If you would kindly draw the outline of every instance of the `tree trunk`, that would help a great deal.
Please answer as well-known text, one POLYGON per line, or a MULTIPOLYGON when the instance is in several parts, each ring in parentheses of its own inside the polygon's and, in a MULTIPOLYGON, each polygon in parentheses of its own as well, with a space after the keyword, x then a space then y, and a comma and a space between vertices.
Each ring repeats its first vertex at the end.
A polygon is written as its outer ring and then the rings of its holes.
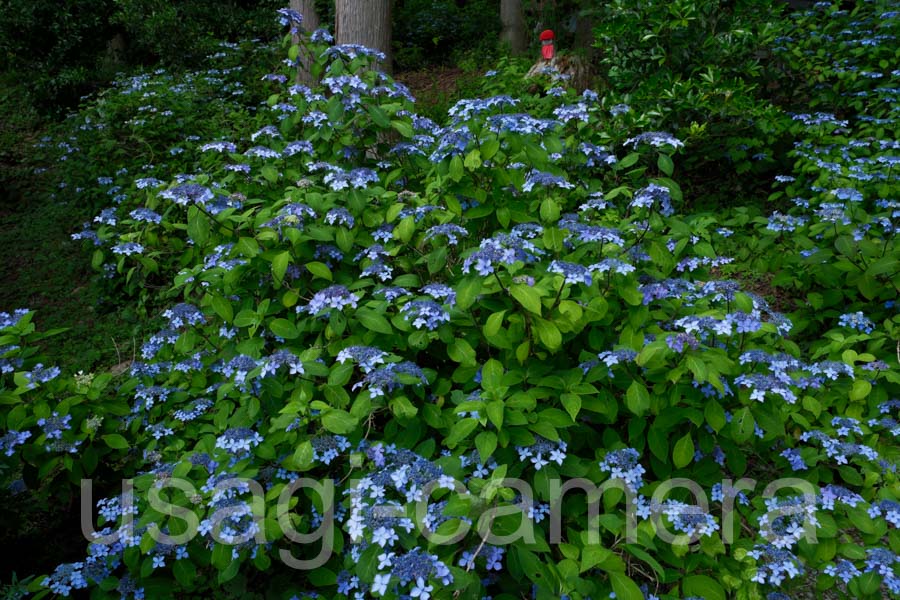
POLYGON ((391 46, 392 32, 391 28, 392 12, 392 0, 336 0, 335 10, 336 14, 336 44, 358 44, 381 51, 387 57, 381 67, 387 73, 391 73, 391 46))
POLYGON ((575 34, 575 51, 584 55, 588 62, 592 62, 595 54, 593 30, 593 20, 590 14, 578 14, 575 34))
MULTIPOLYGON (((303 19, 300 29, 303 34, 308 35, 320 27, 320 21, 315 9, 315 4, 314 0, 290 0, 290 8, 294 9, 302 15, 303 19)), ((315 58, 304 45, 301 45, 299 57, 301 64, 296 77, 296 82, 310 86, 316 84, 310 70, 311 66, 315 58)), ((293 41, 294 45, 299 43, 299 37, 295 35, 293 41)))
POLYGON ((527 49, 527 42, 525 36, 525 25, 523 9, 521 0, 501 0, 500 9, 502 28, 500 36, 502 42, 508 44, 513 55, 522 55, 527 49))

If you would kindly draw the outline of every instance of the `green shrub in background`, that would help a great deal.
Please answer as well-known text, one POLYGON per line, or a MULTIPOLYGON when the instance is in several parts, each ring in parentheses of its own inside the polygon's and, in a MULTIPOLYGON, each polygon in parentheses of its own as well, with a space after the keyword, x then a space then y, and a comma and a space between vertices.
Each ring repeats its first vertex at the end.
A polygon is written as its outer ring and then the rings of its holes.
MULTIPOLYGON (((110 276, 167 302, 158 328, 123 374, 65 374, 29 352, 34 329, 29 311, 0 313, 0 394, 3 464, 29 482, 49 481, 42 494, 75 493, 82 477, 111 472, 134 481, 134 526, 127 493, 97 490, 98 534, 81 561, 62 564, 29 584, 36 594, 74 595, 89 587, 93 598, 152 598, 192 594, 222 597, 510 598, 651 600, 692 597, 782 600, 790 593, 874 599, 900 593, 898 454, 897 290, 887 284, 897 263, 895 187, 889 187, 897 143, 892 116, 862 123, 841 148, 843 124, 824 114, 799 118, 797 164, 780 178, 792 193, 810 196, 791 213, 754 224, 754 208, 697 213, 679 182, 688 150, 675 135, 650 129, 654 115, 615 105, 616 96, 574 92, 552 78, 519 92, 521 62, 507 61, 484 81, 489 96, 457 102, 440 124, 421 117, 405 89, 369 67, 366 51, 318 45, 325 78, 315 90, 292 85, 288 72, 267 76, 268 101, 188 140, 150 175, 132 172, 105 176, 94 192, 113 198, 81 235, 110 276), (787 315, 739 282, 762 272, 748 247, 800 277, 841 290, 837 302, 812 296, 787 315), (553 491, 554 482, 576 479, 607 488, 603 495, 553 491), (331 544, 318 568, 292 569, 288 562, 316 557, 323 541, 331 544), (669 481, 675 476, 696 482, 706 503, 669 481), (508 541, 485 541, 485 523, 494 534, 525 533, 508 541), (314 478, 322 487, 291 493, 301 477, 314 478), (519 478, 527 492, 511 487, 506 478, 519 478)), ((132 82, 138 110, 172 82, 164 72, 132 82)), ((900 18, 869 6, 864 16, 896 25, 900 18)), ((896 106, 896 94, 881 91, 876 102, 896 106)), ((880 69, 892 90, 899 75, 880 69)))
POLYGON ((116 10, 110 19, 127 33, 130 61, 146 64, 160 63, 168 67, 182 68, 195 65, 207 54, 215 52, 217 43, 221 40, 232 41, 259 37, 270 38, 271 13, 284 3, 277 0, 227 0, 223 1, 201 0, 116 0, 116 10))
POLYGON ((734 175, 746 172, 764 176, 774 167, 774 158, 784 156, 787 125, 782 113, 767 98, 767 87, 771 76, 767 68, 771 45, 781 29, 782 5, 771 0, 745 0, 728 4, 713 0, 692 0, 633 2, 626 0, 613 0, 593 8, 595 41, 600 57, 602 85, 614 96, 631 106, 635 114, 648 117, 653 126, 675 132, 691 150, 684 165, 688 185, 696 185, 699 192, 714 192, 726 177, 733 194, 737 182, 734 175))
POLYGON ((36 105, 46 110, 60 103, 70 105, 77 103, 78 97, 86 92, 91 83, 113 74, 109 71, 103 73, 105 49, 117 30, 110 22, 110 16, 115 10, 115 0, 71 0, 64 2, 21 0, 11 0, 3 3, 0 13, 0 70, 13 72, 30 93, 36 105))
POLYGON ((177 70, 195 67, 206 54, 215 52, 217 41, 269 36, 266 27, 273 10, 281 3, 274 1, 226 0, 222 1, 200 0, 165 2, 158 0, 69 0, 65 2, 11 0, 4 3, 0 15, 0 70, 13 73, 29 92, 35 105, 44 112, 54 112, 77 105, 80 98, 113 80, 116 72, 135 66, 159 64, 177 70))
POLYGON ((496 57, 498 36, 500 31, 499 4, 498 0, 475 0, 468 2, 461 9, 454 0, 401 0, 396 3, 394 10, 394 59, 399 70, 424 68, 428 66, 454 64, 464 57, 477 57, 480 66, 488 64, 496 57))

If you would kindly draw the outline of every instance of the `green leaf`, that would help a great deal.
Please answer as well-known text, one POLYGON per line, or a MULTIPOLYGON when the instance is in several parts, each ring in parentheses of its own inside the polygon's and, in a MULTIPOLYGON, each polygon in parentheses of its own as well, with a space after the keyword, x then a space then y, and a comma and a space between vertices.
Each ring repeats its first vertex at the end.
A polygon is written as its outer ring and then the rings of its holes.
POLYGON ((180 560, 176 560, 172 565, 173 574, 178 582, 188 590, 193 589, 196 583, 197 572, 196 567, 190 559, 182 559, 180 560))
POLYGON ((194 242, 196 246, 201 247, 205 245, 209 238, 210 230, 210 225, 208 217, 195 206, 191 206, 188 212, 188 234, 194 242))
POLYGON ((640 157, 639 153, 631 153, 626 156, 615 164, 615 168, 620 169, 624 169, 632 166, 637 163, 640 157))
POLYGON ((670 177, 673 175, 674 169, 674 164, 670 156, 661 153, 658 157, 657 164, 658 167, 661 172, 670 177))
POLYGON ((638 416, 642 416, 650 407, 650 397, 647 389, 640 381, 633 380, 626 393, 626 405, 631 412, 638 416))
POLYGON ((279 177, 279 172, 274 166, 270 165, 264 165, 261 170, 262 175, 268 182, 273 184, 277 182, 279 177))
POLYGON ((540 341, 546 348, 552 351, 556 351, 561 347, 562 341, 562 336, 556 325, 551 321, 538 318, 534 318, 532 324, 534 329, 537 333, 540 341))
POLYGON ((542 308, 540 296, 537 290, 525 284, 521 284, 515 283, 510 286, 509 290, 512 296, 525 308, 529 311, 537 315, 541 315, 542 308))
POLYGON ((490 421, 498 430, 501 429, 504 421, 504 405, 502 401, 496 400, 487 403, 485 407, 488 418, 490 421))
POLYGON ((734 413, 731 425, 732 438, 739 443, 746 442, 753 435, 755 427, 755 422, 753 417, 748 408, 744 407, 734 413))
POLYGON ((707 367, 705 362, 701 359, 693 355, 688 355, 686 358, 686 365, 693 375, 694 376, 694 380, 700 383, 705 383, 707 380, 707 367))
POLYGON ((406 396, 400 396, 390 400, 389 404, 392 411, 398 418, 412 418, 417 414, 418 410, 410 401, 406 396))
POLYGON ((673 451, 673 461, 676 468, 682 468, 691 463, 694 457, 695 450, 693 441, 690 433, 687 433, 675 443, 673 451))
POLYGON ((278 254, 272 259, 271 268, 273 277, 277 284, 281 285, 288 266, 291 260, 290 253, 285 251, 278 254))
POLYGON ((467 170, 473 171, 481 167, 483 163, 480 152, 477 148, 468 153, 464 161, 464 165, 467 170))
POLYGON ((233 319, 234 316, 233 309, 231 302, 222 296, 212 296, 212 306, 217 315, 225 321, 230 323, 233 319))
POLYGON ((715 399, 709 400, 704 408, 704 415, 707 422, 713 430, 717 433, 726 425, 726 417, 724 409, 715 399))
POLYGON ((389 335, 393 334, 394 331, 389 321, 382 315, 370 309, 360 308, 355 314, 357 321, 367 329, 374 332, 389 335))
POLYGON ((478 425, 478 420, 473 418, 465 418, 454 424, 444 442, 447 447, 452 449, 460 442, 468 436, 478 425))
POLYGON ((496 139, 490 139, 481 144, 481 157, 485 160, 490 160, 496 154, 500 147, 500 142, 496 139))
POLYGON ((465 366, 472 366, 476 365, 476 355, 475 351, 465 339, 461 338, 455 338, 447 348, 450 359, 465 366))
POLYGON ((475 444, 478 451, 482 463, 486 464, 488 459, 493 453, 497 446, 497 436, 494 432, 488 431, 483 431, 475 437, 475 444))
POLYGON ((405 138, 409 138, 413 137, 414 133, 412 126, 408 122, 396 120, 391 122, 391 126, 397 131, 405 138))
POLYGON ((609 575, 617 600, 643 600, 644 596, 640 589, 633 580, 623 573, 617 572, 610 572, 609 575))
POLYGON ((464 174, 464 167, 463 160, 457 155, 451 159, 449 170, 449 175, 452 180, 458 183, 462 178, 464 174))
POLYGON ((637 365, 642 367, 654 365, 658 362, 662 363, 661 358, 664 357, 667 350, 667 347, 664 341, 659 340, 650 343, 644 346, 636 358, 635 361, 637 365))
POLYGON ((575 421, 581 409, 582 403, 581 397, 576 394, 571 394, 567 393, 561 395, 561 402, 573 421, 575 421))
POLYGON ((498 389, 501 385, 501 381, 504 374, 504 367, 497 359, 490 359, 482 366, 482 380, 481 384, 483 389, 490 392, 498 389))
POLYGON ((356 418, 344 410, 335 409, 329 411, 322 415, 321 420, 325 429, 333 433, 341 435, 350 433, 356 429, 358 422, 356 418))
POLYGON ((871 393, 872 387, 871 383, 869 381, 862 379, 855 380, 849 393, 849 399, 855 402, 863 400, 871 393))
POLYGON ((457 307, 461 310, 467 310, 475 301, 483 286, 483 278, 479 276, 474 277, 468 277, 459 282, 456 286, 457 298, 457 307))
POLYGON ((391 126, 391 123, 389 118, 385 111, 380 107, 374 104, 369 104, 367 108, 368 113, 376 125, 381 128, 387 128, 391 126))
POLYGON ((238 252, 243 256, 251 258, 256 256, 260 250, 259 245, 256 239, 247 237, 241 237, 238 242, 237 247, 238 252))
POLYGON ((559 206, 552 198, 547 198, 542 201, 540 208, 540 215, 543 221, 547 223, 558 223, 560 212, 559 206))
POLYGON ((332 272, 328 266, 323 263, 314 261, 305 264, 306 269, 315 277, 331 281, 333 280, 332 272))
POLYGON ((665 571, 661 564, 647 552, 638 546, 631 544, 626 544, 624 547, 628 552, 640 560, 648 564, 660 578, 665 578, 665 571))
POLYGON ((404 218, 398 223, 393 232, 394 237, 404 242, 405 243, 410 241, 415 231, 416 226, 415 223, 415 219, 412 215, 404 218))
POLYGON ((486 321, 483 330, 485 337, 491 337, 496 336, 502 325, 503 320, 506 310, 497 312, 491 314, 486 321))
POLYGON ((613 553, 602 545, 593 544, 584 547, 581 551, 580 573, 583 573, 606 561, 613 553))
POLYGON ((278 318, 273 320, 269 324, 269 329, 277 336, 286 339, 295 339, 300 335, 295 324, 288 320, 283 318, 278 318))
POLYGON ((682 585, 682 594, 685 596, 696 596, 704 598, 704 600, 726 600, 726 594, 722 586, 715 580, 710 577, 702 575, 691 575, 684 579, 682 585))
POLYGON ((102 436, 102 438, 108 447, 115 449, 126 449, 130 447, 129 443, 122 435, 116 434, 109 434, 102 436))

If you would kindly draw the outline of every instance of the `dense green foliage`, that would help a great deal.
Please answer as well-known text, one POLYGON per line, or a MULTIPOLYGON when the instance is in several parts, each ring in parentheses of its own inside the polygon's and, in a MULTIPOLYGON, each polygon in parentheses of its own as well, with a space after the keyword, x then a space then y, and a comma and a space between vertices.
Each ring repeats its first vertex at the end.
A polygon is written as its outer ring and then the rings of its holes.
POLYGON ((752 183, 752 178, 734 176, 749 172, 764 182, 784 158, 788 143, 786 117, 770 100, 772 88, 786 81, 771 53, 775 38, 783 29, 783 5, 765 0, 744 0, 727 4, 712 0, 687 0, 676 2, 630 2, 626 0, 603 3, 594 11, 596 43, 603 68, 603 79, 611 95, 651 118, 652 126, 670 131, 687 144, 685 167, 698 187, 696 193, 714 197, 718 202, 727 201, 714 193, 726 179, 729 191, 752 183))
POLYGON ((178 70, 193 67, 206 55, 215 51, 220 40, 233 41, 240 37, 270 36, 271 13, 280 4, 271 0, 260 2, 241 0, 185 0, 176 2, 151 0, 71 0, 64 2, 9 0, 0 9, 0 72, 15 76, 30 94, 30 101, 46 113, 77 105, 80 97, 108 84, 117 72, 144 64, 158 64, 178 70))
MULTIPOLYGON (((672 19, 712 23, 711 3, 648 4, 646 19, 672 63, 667 71, 641 36, 607 55, 609 90, 576 93, 555 73, 523 83, 521 63, 503 60, 483 81, 483 97, 456 102, 440 124, 422 117, 407 89, 371 67, 372 51, 329 45, 321 32, 308 41, 323 80, 315 89, 295 85, 287 69, 251 83, 240 64, 266 64, 266 47, 224 45, 213 69, 178 76, 159 71, 126 79, 90 101, 57 137, 42 142, 46 172, 60 196, 96 206, 98 215, 77 232, 114 296, 152 314, 152 329, 125 372, 65 373, 40 358, 34 315, 26 310, 0 314, 0 397, 4 475, 19 497, 50 504, 78 496, 82 478, 91 478, 99 535, 84 558, 34 578, 31 591, 66 596, 87 588, 94 598, 224 597, 553 598, 786 598, 795 593, 872 599, 900 595, 900 491, 897 480, 900 346, 897 154, 900 11, 894 1, 861 2, 851 13, 823 2, 774 29, 761 27, 745 45, 734 20, 701 32, 726 36, 701 46, 720 71, 693 94, 652 104, 658 86, 704 72, 683 50, 691 43, 672 19), (739 195, 727 185, 754 169, 736 168, 713 199, 697 196, 702 168, 741 151, 775 155, 788 134, 795 142, 767 200, 739 195), (792 85, 793 112, 778 108, 736 70, 762 47, 774 57, 765 67, 816 80, 792 85), (728 112, 707 94, 719 77, 732 83, 748 113, 728 112), (650 83, 627 91, 612 66, 650 83), (719 137, 729 140, 717 155, 692 157, 719 137), (667 123, 688 138, 657 130, 667 123), (679 119, 687 106, 697 126, 679 119)), ((300 52, 284 38, 290 60, 300 52)))
POLYGON ((476 56, 480 64, 488 64, 495 55, 500 26, 498 2, 490 0, 476 0, 468 3, 462 9, 452 0, 405 0, 396 5, 394 15, 394 57, 398 70, 413 69, 442 64, 457 64, 466 54, 476 56))

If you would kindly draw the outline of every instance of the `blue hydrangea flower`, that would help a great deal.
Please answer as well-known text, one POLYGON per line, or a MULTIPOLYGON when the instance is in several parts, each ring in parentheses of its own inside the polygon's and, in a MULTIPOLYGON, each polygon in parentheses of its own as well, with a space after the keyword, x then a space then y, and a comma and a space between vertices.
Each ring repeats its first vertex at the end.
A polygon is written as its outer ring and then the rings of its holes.
POLYGON ((184 303, 180 303, 163 312, 161 315, 169 320, 169 327, 176 329, 189 325, 198 325, 205 322, 205 318, 202 312, 196 307, 190 304, 184 303))
POLYGON ((839 318, 839 324, 844 327, 848 327, 862 332, 868 334, 873 332, 875 328, 875 324, 869 319, 865 315, 861 310, 854 313, 848 313, 842 314, 839 318))
POLYGON ((580 264, 554 260, 548 267, 548 272, 559 274, 563 276, 565 284, 573 284, 582 283, 590 287, 592 280, 590 269, 580 264))
POLYGON ((643 482, 642 475, 646 472, 643 466, 639 462, 640 458, 640 454, 636 449, 630 448, 625 448, 620 450, 610 451, 599 464, 601 470, 605 472, 609 473, 611 479, 621 479, 625 484, 628 489, 635 493, 643 486, 643 482))
POLYGON ((238 427, 229 429, 217 438, 215 446, 223 449, 232 454, 237 454, 250 451, 254 447, 258 446, 263 440, 262 436, 251 429, 244 427, 238 427))
POLYGON ((356 308, 358 303, 358 298, 344 286, 340 285, 333 285, 316 293, 306 306, 298 306, 296 310, 298 313, 302 312, 306 312, 312 315, 317 315, 327 309, 343 310, 345 307, 356 308))
POLYGON ((450 315, 441 305, 434 301, 427 300, 423 301, 412 301, 403 305, 401 312, 407 321, 411 321, 412 325, 417 329, 427 328, 429 330, 434 330, 442 324, 450 322, 450 315))
POLYGON ((576 186, 566 180, 565 177, 546 172, 544 172, 533 169, 526 175, 525 182, 522 187, 522 191, 527 193, 532 191, 536 186, 547 187, 554 187, 562 189, 572 189, 576 186))
POLYGON ((627 146, 630 145, 635 148, 641 144, 647 144, 656 147, 670 146, 675 149, 684 147, 684 143, 671 134, 664 132, 655 132, 651 131, 640 134, 632 138, 627 139, 623 144, 627 146))
POLYGON ((389 354, 379 349, 367 346, 350 346, 340 351, 336 358, 336 362, 343 363, 350 360, 358 364, 364 373, 369 373, 380 364, 384 364, 385 359, 389 354))

